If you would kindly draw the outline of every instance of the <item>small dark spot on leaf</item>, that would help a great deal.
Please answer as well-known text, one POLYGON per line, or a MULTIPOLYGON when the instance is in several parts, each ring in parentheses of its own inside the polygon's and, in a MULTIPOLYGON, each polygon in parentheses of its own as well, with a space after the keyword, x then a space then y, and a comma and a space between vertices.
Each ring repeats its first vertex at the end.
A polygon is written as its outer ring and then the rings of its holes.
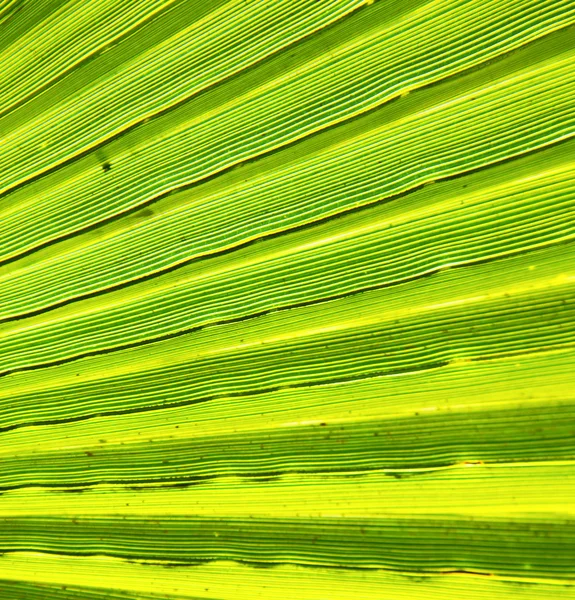
POLYGON ((102 170, 105 172, 107 172, 111 170, 111 164, 107 161, 102 164, 102 170))

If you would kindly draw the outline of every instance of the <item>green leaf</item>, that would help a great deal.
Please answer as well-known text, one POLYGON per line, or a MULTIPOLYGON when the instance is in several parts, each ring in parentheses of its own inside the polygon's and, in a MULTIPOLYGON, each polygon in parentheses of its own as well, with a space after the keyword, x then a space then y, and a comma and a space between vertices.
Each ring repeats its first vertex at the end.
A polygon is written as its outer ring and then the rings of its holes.
POLYGON ((0 8, 0 599, 277 599, 326 600, 575 598, 572 562, 575 555, 575 254, 573 221, 575 192, 575 6, 567 0, 159 0, 45 1, 3 0, 0 8))

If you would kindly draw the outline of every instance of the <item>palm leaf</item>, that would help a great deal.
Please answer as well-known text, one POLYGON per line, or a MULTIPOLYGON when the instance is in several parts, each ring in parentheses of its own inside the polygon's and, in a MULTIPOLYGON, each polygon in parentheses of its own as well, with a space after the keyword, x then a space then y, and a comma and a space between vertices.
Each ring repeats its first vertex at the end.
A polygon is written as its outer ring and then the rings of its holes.
POLYGON ((0 598, 129 599, 460 599, 575 597, 575 443, 573 214, 575 129, 575 7, 568 0, 219 0, 4 1, 0 3, 0 494, 0 598))

